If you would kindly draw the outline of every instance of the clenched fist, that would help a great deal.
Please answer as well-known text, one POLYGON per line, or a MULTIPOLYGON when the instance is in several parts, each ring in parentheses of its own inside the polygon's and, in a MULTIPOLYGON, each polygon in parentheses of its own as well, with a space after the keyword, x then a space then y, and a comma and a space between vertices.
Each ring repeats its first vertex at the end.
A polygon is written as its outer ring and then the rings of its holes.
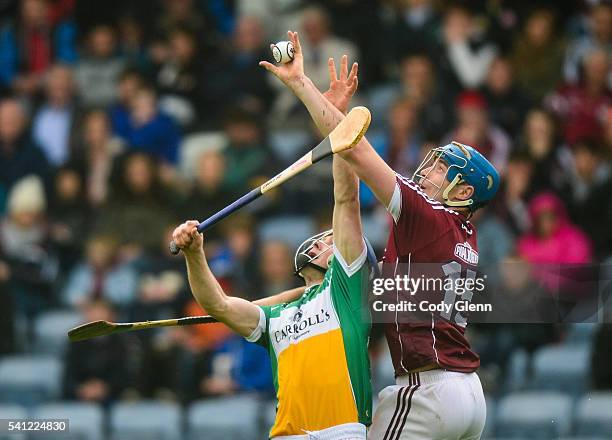
POLYGON ((186 254, 201 252, 203 248, 203 235, 197 231, 198 221, 194 220, 190 220, 180 225, 173 231, 172 238, 178 247, 186 254))

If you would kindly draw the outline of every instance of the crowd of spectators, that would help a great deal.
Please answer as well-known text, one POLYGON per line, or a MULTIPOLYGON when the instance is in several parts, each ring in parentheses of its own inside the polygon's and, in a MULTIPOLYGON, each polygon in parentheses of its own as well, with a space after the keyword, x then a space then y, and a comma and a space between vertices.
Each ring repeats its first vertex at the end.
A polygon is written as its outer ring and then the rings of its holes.
MULTIPOLYGON (((317 138, 304 108, 256 63, 270 57, 267 43, 283 39, 286 28, 298 29, 304 45, 306 71, 321 89, 327 88, 327 59, 345 54, 360 64, 360 90, 354 102, 367 104, 374 116, 368 139, 395 170, 410 176, 428 148, 455 140, 474 146, 489 157, 502 175, 502 187, 493 203, 473 218, 480 231, 480 257, 501 289, 524 301, 537 290, 557 292, 566 288, 560 273, 515 270, 525 264, 584 264, 604 269, 612 254, 612 5, 604 1, 552 2, 393 0, 380 1, 192 0, 125 1, 25 0, 2 3, 0 34, 0 321, 0 354, 29 350, 33 321, 45 311, 64 307, 81 312, 85 320, 140 320, 204 314, 188 291, 183 260, 169 255, 167 245, 172 228, 185 219, 204 219, 279 170, 287 159, 270 140, 293 131, 305 133, 304 152, 317 138), (212 146, 190 149, 203 135, 212 146)), ((109 337, 70 345, 65 356, 65 397, 105 403, 127 397, 162 397, 180 400, 245 391, 269 392, 273 390, 266 352, 232 335, 220 324, 109 337)), ((329 224, 331 201, 330 165, 322 164, 306 176, 207 232, 204 243, 213 268, 227 292, 253 300, 301 284, 292 274, 292 246, 281 240, 263 240, 259 228, 263 221, 281 216, 310 216, 318 226, 329 224)), ((509 326, 475 325, 472 336, 486 371, 504 371, 509 354, 490 347, 509 326)), ((513 330, 509 350, 520 347, 530 350, 564 336, 557 326, 539 326, 537 331, 513 330)), ((595 374, 611 374, 610 340, 603 338, 595 374)), ((364 187, 361 194, 364 215, 378 216, 384 211, 364 187)), ((612 381, 602 376, 593 381, 609 385, 612 381)))

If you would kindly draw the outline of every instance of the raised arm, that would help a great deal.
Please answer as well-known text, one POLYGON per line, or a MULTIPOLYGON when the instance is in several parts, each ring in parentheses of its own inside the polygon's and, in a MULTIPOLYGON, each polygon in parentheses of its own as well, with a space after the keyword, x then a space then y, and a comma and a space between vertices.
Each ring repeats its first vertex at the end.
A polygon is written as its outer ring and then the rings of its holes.
MULTIPOLYGON (((334 197, 333 226, 334 244, 344 261, 350 266, 363 252, 364 246, 360 212, 358 178, 346 161, 335 155, 333 161, 334 197)), ((347 112, 350 101, 358 86, 358 65, 354 63, 349 74, 348 69, 348 59, 346 55, 342 57, 339 78, 336 72, 334 60, 330 58, 328 62, 330 77, 330 85, 328 90, 322 95, 343 114, 347 112)))
POLYGON ((224 323, 234 331, 245 337, 250 336, 257 327, 260 319, 260 311, 258 306, 242 298, 227 296, 212 273, 207 263, 203 247, 203 236, 197 230, 198 221, 188 221, 177 227, 173 233, 173 239, 183 252, 187 264, 189 284, 196 300, 208 313, 219 321, 224 323))
MULTIPOLYGON (((303 102, 321 133, 325 136, 335 128, 343 118, 343 114, 320 92, 304 72, 302 51, 297 33, 289 31, 288 36, 294 46, 295 51, 294 60, 287 64, 276 66, 264 61, 258 63, 279 78, 303 102)), ((379 200, 387 207, 395 190, 396 180, 395 173, 375 151, 364 136, 360 143, 347 152, 341 153, 342 158, 346 160, 361 180, 365 182, 379 200)))

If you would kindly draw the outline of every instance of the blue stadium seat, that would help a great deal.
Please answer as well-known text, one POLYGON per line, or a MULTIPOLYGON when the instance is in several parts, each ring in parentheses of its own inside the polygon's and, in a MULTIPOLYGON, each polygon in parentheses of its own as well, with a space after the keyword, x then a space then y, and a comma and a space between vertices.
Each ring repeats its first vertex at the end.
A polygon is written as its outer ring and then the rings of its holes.
POLYGON ((597 328, 597 324, 593 323, 576 323, 570 325, 567 334, 565 341, 568 345, 590 344, 590 343, 597 328))
POLYGON ((570 397, 564 394, 556 392, 524 392, 512 394, 502 399, 498 404, 497 416, 495 423, 497 436, 502 437, 526 439, 549 439, 568 434, 571 426, 571 414, 572 402, 570 397))
POLYGON ((263 241, 274 240, 281 240, 296 249, 304 240, 318 232, 314 230, 314 224, 311 218, 296 216, 283 216, 273 218, 262 223, 259 228, 260 237, 263 241))
MULTIPOLYGON (((27 418, 29 414, 26 408, 19 405, 11 404, 0 404, 0 419, 23 419, 27 418)), ((26 434, 9 434, 5 432, 0 432, 0 440, 26 440, 26 434)))
POLYGON ((508 365, 508 369, 506 375, 504 389, 508 392, 515 392, 524 388, 527 382, 529 361, 527 353, 524 350, 520 349, 514 351, 511 356, 508 365))
POLYGON ((257 397, 246 395, 233 397, 206 399, 195 402, 189 407, 187 420, 190 440, 211 439, 238 440, 257 440, 257 423, 259 404, 257 397))
POLYGON ((315 139, 308 130, 282 129, 278 129, 271 132, 269 138, 271 147, 276 156, 280 159, 283 164, 288 164, 292 163, 316 145, 311 145, 315 139))
POLYGON ((268 438, 269 432, 275 421, 276 417, 276 409, 277 403, 275 398, 274 401, 269 402, 265 402, 263 405, 262 430, 262 434, 260 438, 268 438))
POLYGON ((534 371, 531 386, 534 389, 545 390, 561 390, 572 393, 575 397, 585 391, 587 385, 588 373, 590 365, 590 348, 586 345, 564 345, 562 346, 546 347, 535 353, 533 363, 534 371))
POLYGON ((489 395, 485 395, 486 409, 486 418, 485 425, 482 436, 486 438, 490 436, 494 433, 495 422, 496 408, 496 402, 494 398, 489 395))
POLYGON ((68 439, 89 440, 102 440, 104 437, 104 412, 100 406, 92 403, 60 402, 38 406, 33 412, 33 418, 46 419, 69 419, 69 433, 64 433, 55 435, 49 434, 44 435, 46 440, 64 440, 68 439))
POLYGON ((110 431, 112 440, 180 440, 182 436, 181 428, 182 424, 182 411, 179 405, 172 403, 152 401, 141 401, 133 403, 118 403, 111 408, 110 415, 110 431))
POLYGON ((612 438, 612 392, 594 392, 588 394, 581 398, 576 407, 575 428, 575 433, 584 436, 599 436, 603 438, 612 438))
POLYGON ((373 366, 373 376, 372 381, 374 394, 376 395, 383 389, 388 386, 395 384, 395 373, 391 357, 386 343, 381 342, 380 355, 373 366))
POLYGON ((72 328, 82 323, 83 319, 82 315, 77 312, 69 310, 55 310, 43 313, 37 318, 34 324, 35 342, 35 351, 42 354, 62 354, 68 342, 67 332, 72 328))
POLYGON ((26 406, 32 406, 58 397, 60 392, 63 365, 57 358, 50 356, 28 355, 16 355, 0 359, 0 401, 20 404, 26 406))

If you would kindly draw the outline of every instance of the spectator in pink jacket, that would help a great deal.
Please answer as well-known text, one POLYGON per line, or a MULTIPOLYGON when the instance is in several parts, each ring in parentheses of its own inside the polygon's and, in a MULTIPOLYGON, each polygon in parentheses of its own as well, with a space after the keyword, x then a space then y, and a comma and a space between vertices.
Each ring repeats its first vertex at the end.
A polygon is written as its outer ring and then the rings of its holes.
POLYGON ((557 196, 549 192, 544 192, 535 196, 529 203, 529 212, 532 224, 531 231, 523 235, 519 240, 517 246, 518 253, 527 261, 532 264, 532 273, 550 293, 555 293, 573 288, 571 277, 568 272, 577 265, 590 263, 592 259, 592 245, 585 233, 572 223, 562 202, 557 196))

